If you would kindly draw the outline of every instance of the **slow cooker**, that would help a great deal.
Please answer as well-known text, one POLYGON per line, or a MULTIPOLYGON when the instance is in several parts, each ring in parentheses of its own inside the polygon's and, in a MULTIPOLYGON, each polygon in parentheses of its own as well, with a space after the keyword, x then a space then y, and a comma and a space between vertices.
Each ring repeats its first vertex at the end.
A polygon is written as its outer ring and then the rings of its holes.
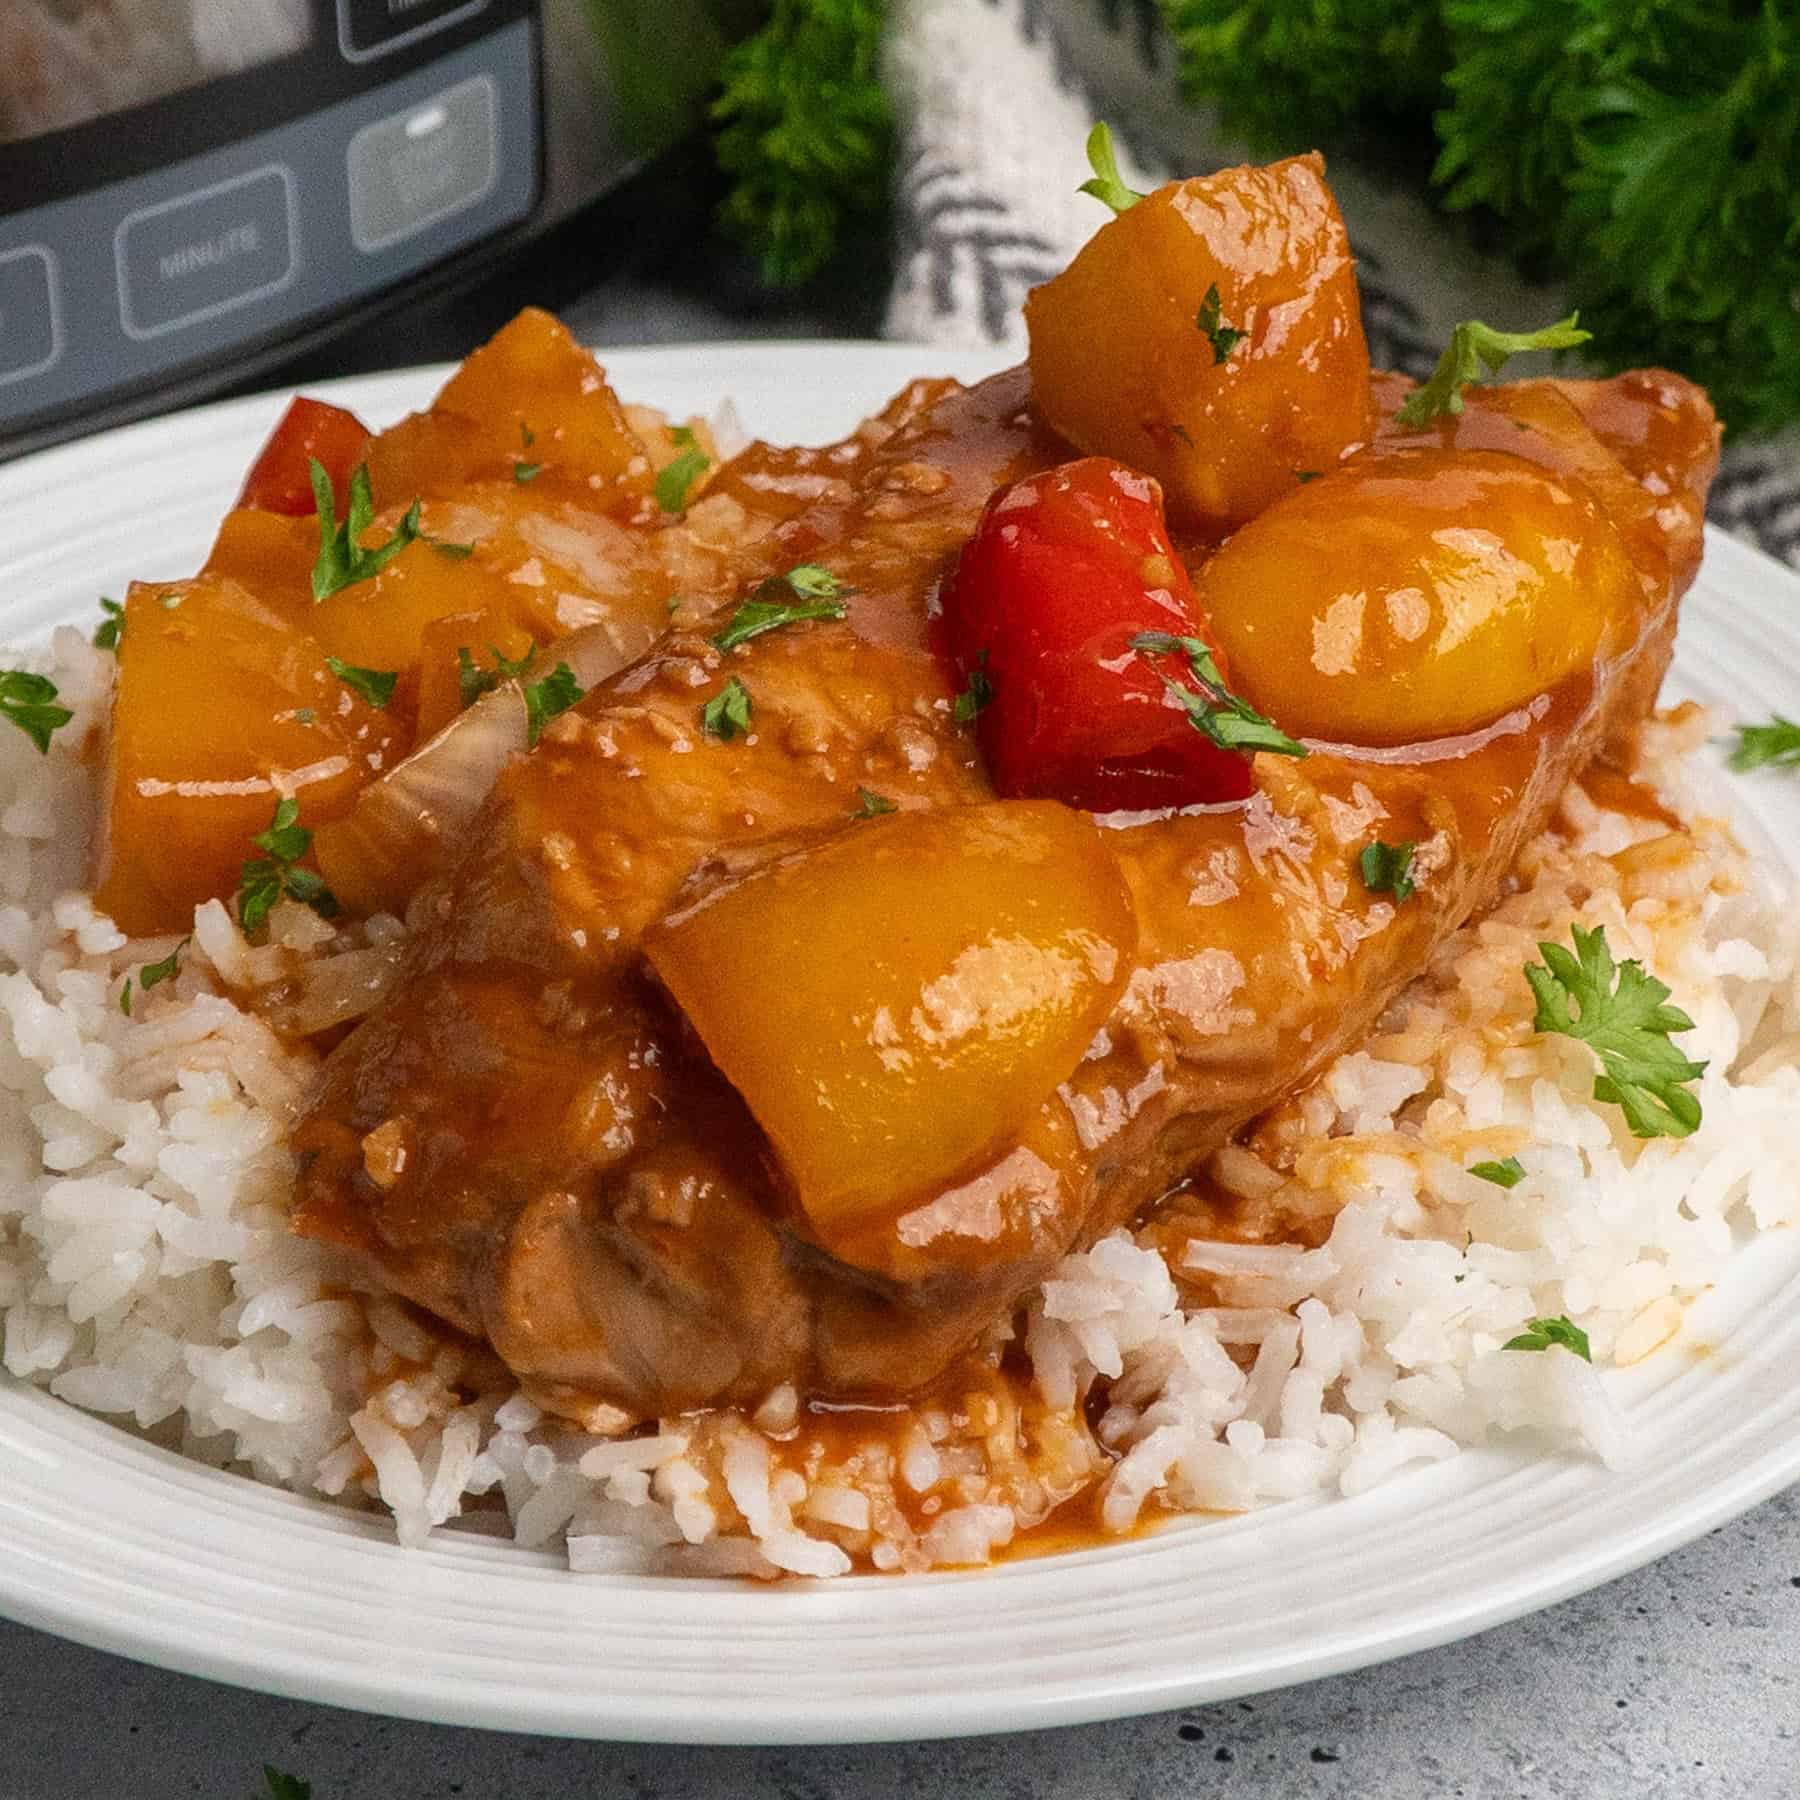
POLYGON ((0 0, 0 457, 221 387, 490 261, 605 195, 699 121, 723 51, 761 10, 747 0, 81 0, 0 0))

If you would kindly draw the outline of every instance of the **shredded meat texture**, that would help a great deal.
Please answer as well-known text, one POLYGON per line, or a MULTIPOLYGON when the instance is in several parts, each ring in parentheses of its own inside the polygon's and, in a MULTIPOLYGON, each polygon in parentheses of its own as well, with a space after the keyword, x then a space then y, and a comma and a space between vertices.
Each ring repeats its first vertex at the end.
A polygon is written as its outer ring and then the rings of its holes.
MULTIPOLYGON (((651 652, 602 685, 505 770, 461 863, 425 907, 398 991, 335 1052, 302 1130, 299 1230, 366 1251, 395 1290, 495 1348, 538 1398, 576 1417, 602 1401, 645 1415, 758 1400, 784 1381, 815 1397, 869 1401, 918 1391, 1015 1305, 1060 1257, 1155 1203, 1211 1152, 1354 1042, 1447 934, 1493 897, 1521 842, 1541 828, 1568 781, 1650 707, 1671 651, 1677 599, 1693 576, 1718 433, 1701 393, 1655 371, 1601 383, 1536 384, 1551 465, 1560 412, 1568 445, 1603 443, 1608 465, 1584 476, 1617 527, 1646 592, 1634 640, 1454 746, 1259 758, 1246 805, 1111 822, 1104 836, 1137 910, 1137 958, 1111 1017, 1074 1073, 981 1165, 885 1214, 825 1234, 795 1204, 769 1142, 645 964, 643 935, 673 908, 780 855, 848 829, 860 785, 914 808, 958 807, 993 795, 930 638, 934 590, 995 487, 1068 455, 1033 422, 1023 370, 973 388, 918 383, 869 431, 830 452, 747 451, 712 489, 745 514, 736 552, 709 557, 710 581, 651 652), (856 589, 845 618, 769 632, 723 658, 708 640, 750 582, 816 560, 856 589), (1355 879, 1354 850, 1373 834, 1418 845, 1419 892, 1403 905, 1355 879), (752 734, 721 742, 703 731, 699 705, 727 666, 755 696, 752 734)), ((1474 406, 1432 432, 1477 447, 1493 420, 1474 406)), ((1361 453, 1381 457, 1418 442, 1394 430, 1361 453)))

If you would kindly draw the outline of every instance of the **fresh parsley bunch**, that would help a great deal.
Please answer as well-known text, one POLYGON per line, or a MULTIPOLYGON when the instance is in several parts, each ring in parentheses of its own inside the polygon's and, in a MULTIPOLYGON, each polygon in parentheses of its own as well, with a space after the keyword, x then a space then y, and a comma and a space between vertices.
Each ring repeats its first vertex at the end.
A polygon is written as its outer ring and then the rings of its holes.
POLYGON ((878 218, 886 207, 892 145, 892 116, 878 76, 877 57, 886 8, 883 0, 775 0, 768 24, 729 53, 714 110, 719 162, 734 183, 722 207, 722 224, 756 253, 768 279, 781 284, 799 283, 819 271, 850 226, 878 218))
POLYGON ((1191 98, 1216 102, 1224 122, 1266 151, 1293 151, 1344 130, 1435 132, 1439 151, 1432 179, 1444 206, 1496 216, 1514 253, 1537 270, 1560 270, 1607 366, 1669 365, 1704 383, 1732 428, 1767 429, 1800 419, 1800 7, 1773 0, 1162 0, 1191 98))

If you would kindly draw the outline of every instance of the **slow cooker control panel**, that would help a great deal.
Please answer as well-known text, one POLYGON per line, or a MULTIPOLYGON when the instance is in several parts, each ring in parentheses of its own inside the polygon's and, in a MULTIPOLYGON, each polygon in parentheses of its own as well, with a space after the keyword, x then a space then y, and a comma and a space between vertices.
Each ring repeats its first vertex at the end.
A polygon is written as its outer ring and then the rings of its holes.
MULTIPOLYGON (((271 337, 438 264, 467 246, 529 216, 538 198, 540 129, 533 26, 521 18, 421 67, 413 55, 405 72, 327 108, 176 165, 0 218, 0 432, 271 337)), ((349 61, 375 63, 485 9, 489 0, 336 0, 339 51, 349 61)))

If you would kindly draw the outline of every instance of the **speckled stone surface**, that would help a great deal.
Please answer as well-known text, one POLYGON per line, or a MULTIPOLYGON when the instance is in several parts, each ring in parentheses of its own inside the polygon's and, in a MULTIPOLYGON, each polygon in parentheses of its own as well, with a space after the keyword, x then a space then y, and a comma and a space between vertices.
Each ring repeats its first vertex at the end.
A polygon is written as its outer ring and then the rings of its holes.
POLYGON ((1788 1800, 1800 1794, 1800 1487, 1677 1553, 1600 1590, 1459 1644, 1301 1688, 1144 1719, 1011 1737, 859 1747, 749 1750, 664 1748, 515 1737, 389 1720, 254 1695, 124 1662, 14 1626, 0 1626, 0 1800, 262 1800, 264 1762, 311 1781, 314 1800, 1082 1800, 1164 1800, 1203 1795, 1366 1800, 1788 1800))

